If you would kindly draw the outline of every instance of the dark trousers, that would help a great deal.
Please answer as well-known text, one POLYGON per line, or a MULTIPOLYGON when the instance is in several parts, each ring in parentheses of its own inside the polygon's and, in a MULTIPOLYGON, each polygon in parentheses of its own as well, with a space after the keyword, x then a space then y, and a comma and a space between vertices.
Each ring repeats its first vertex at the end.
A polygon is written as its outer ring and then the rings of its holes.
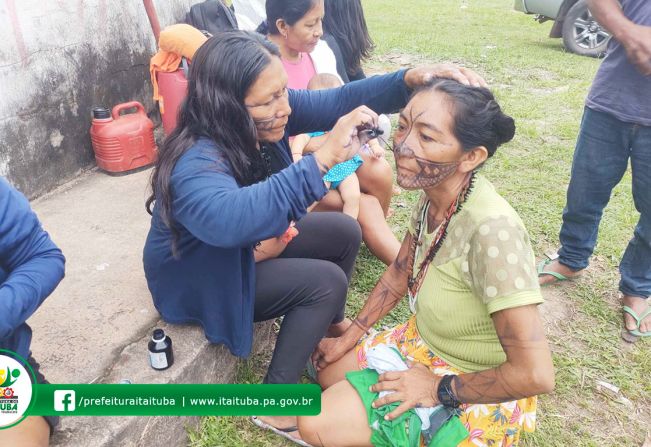
POLYGON ((263 321, 284 316, 270 365, 264 383, 297 383, 309 357, 332 323, 337 323, 343 320, 348 287, 361 241, 361 229, 355 220, 342 213, 310 213, 297 224, 299 235, 293 239, 278 258, 267 260, 256 264, 256 290, 254 316, 255 321, 263 321))
POLYGON ((567 202, 563 215, 563 223, 560 233, 561 248, 559 252, 559 261, 573 270, 585 269, 595 247, 599 225, 603 210, 608 203, 613 189, 620 181, 625 173, 630 159, 632 171, 632 193, 635 206, 641 215, 620 264, 621 279, 619 289, 623 294, 645 298, 651 295, 651 127, 622 122, 612 115, 586 108, 584 113, 574 155, 571 177, 567 195, 567 202))

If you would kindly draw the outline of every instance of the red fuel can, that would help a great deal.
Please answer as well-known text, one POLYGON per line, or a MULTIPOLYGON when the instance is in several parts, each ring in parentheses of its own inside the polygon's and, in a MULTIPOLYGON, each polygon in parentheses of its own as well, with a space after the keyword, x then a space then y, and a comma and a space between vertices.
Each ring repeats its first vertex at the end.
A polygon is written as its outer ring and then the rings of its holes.
POLYGON ((159 98, 162 123, 165 135, 169 135, 176 126, 178 114, 180 107, 187 94, 187 86, 188 82, 183 70, 180 69, 174 72, 158 72, 157 77, 160 99, 159 98))
POLYGON ((101 169, 113 173, 119 173, 133 170, 153 163, 157 155, 157 148, 154 138, 153 130, 154 126, 151 120, 147 116, 143 106, 139 102, 134 101, 116 105, 111 112, 105 108, 93 108, 93 118, 90 133, 97 164, 101 169), (121 114, 121 112, 136 108, 135 113, 121 114))

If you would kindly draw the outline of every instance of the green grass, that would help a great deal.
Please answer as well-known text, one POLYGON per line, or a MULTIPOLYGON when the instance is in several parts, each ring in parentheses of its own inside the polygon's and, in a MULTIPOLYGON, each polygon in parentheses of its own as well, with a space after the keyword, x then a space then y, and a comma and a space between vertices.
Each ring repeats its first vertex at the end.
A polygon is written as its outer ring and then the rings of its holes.
MULTIPOLYGON (((511 0, 462 1, 458 0, 364 0, 367 21, 377 46, 373 60, 367 64, 370 71, 388 71, 403 63, 413 64, 452 61, 477 70, 488 80, 504 110, 515 118, 517 126, 516 139, 500 149, 484 169, 484 173, 520 214, 528 228, 538 257, 556 248, 575 141, 586 95, 600 61, 563 52, 561 41, 547 38, 551 23, 538 24, 529 16, 513 11, 511 0)), ((538 431, 524 438, 525 446, 640 446, 651 428, 651 345, 647 340, 631 347, 620 342, 621 314, 617 292, 617 266, 638 218, 631 196, 630 173, 626 173, 605 211, 592 267, 576 285, 544 289, 550 305, 543 308, 557 371, 557 387, 554 393, 540 398, 538 431), (596 379, 616 384, 633 404, 632 409, 603 397, 594 390, 596 379)), ((254 446, 291 445, 255 428, 244 418, 205 418, 200 429, 191 434, 191 446, 254 446)), ((348 313, 353 316, 385 268, 362 248, 349 297, 348 313)), ((390 221, 395 232, 402 237, 416 193, 404 193, 394 199, 395 214, 390 221)), ((264 371, 265 359, 256 358, 242 365, 238 377, 240 381, 257 382, 264 371)), ((382 321, 381 325, 393 325, 406 319, 409 311, 403 303, 382 321)))

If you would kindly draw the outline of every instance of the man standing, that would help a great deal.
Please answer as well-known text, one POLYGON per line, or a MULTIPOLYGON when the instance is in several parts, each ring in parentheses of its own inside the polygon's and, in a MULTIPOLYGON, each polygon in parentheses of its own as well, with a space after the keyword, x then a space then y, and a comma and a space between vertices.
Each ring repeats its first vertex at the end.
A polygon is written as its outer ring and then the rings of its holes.
POLYGON ((638 338, 651 336, 651 309, 648 304, 648 298, 651 293, 651 0, 589 0, 589 7, 597 21, 613 34, 607 55, 600 67, 588 96, 575 151, 560 235, 561 248, 557 260, 543 262, 539 267, 539 280, 541 285, 573 278, 586 268, 596 243, 599 223, 612 191, 624 175, 630 158, 632 169, 632 186, 634 203, 641 216, 620 264, 620 290, 623 296, 625 324, 622 336, 626 341, 635 342, 638 338))

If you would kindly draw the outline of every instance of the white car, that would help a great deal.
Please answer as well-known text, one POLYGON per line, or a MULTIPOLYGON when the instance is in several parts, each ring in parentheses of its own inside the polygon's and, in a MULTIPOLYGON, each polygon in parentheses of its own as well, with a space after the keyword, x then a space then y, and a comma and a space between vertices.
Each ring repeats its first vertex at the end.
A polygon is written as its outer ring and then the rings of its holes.
POLYGON ((515 9, 528 14, 535 14, 537 20, 541 23, 550 20, 555 21, 550 33, 551 38, 558 38, 562 37, 564 45, 567 50, 577 54, 595 57, 604 56, 611 36, 594 18, 588 8, 587 0, 515 0, 515 9))

